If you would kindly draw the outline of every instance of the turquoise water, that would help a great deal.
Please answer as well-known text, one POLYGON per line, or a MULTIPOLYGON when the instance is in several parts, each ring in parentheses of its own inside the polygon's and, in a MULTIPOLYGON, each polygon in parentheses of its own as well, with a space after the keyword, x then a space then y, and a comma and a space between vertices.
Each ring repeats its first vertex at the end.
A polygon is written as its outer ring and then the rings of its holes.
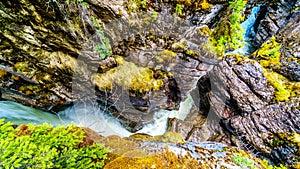
POLYGON ((255 23, 257 16, 258 13, 260 9, 260 5, 258 6, 253 8, 252 11, 251 15, 247 18, 248 19, 244 21, 241 25, 245 32, 244 33, 244 37, 247 41, 248 38, 254 37, 256 33, 254 31, 254 27, 253 27, 255 23))
POLYGON ((20 125, 18 124, 28 123, 41 124, 46 122, 55 125, 62 124, 62 122, 59 117, 53 114, 45 112, 29 107, 23 105, 15 102, 9 101, 0 101, 0 118, 3 118, 7 120, 5 121, 11 121, 15 124, 20 125))
MULTIPOLYGON (((34 123, 35 124, 41 124, 46 122, 55 126, 60 124, 67 125, 73 122, 79 126, 88 127, 99 133, 104 136, 111 135, 118 135, 123 137, 127 137, 133 134, 125 129, 120 123, 117 118, 114 117, 102 112, 100 108, 92 104, 86 103, 79 103, 72 106, 63 111, 60 112, 56 115, 29 107, 23 105, 15 102, 9 101, 0 101, 0 118, 4 118, 6 121, 10 121, 17 125, 22 124, 34 123)), ((155 112, 154 119, 153 123, 148 124, 144 126, 144 128, 137 132, 139 133, 144 133, 152 135, 161 135, 166 131, 167 127, 168 118, 175 117, 179 119, 183 120, 189 112, 193 104, 194 103, 190 95, 185 101, 180 104, 180 109, 178 110, 170 111, 162 110, 155 112)))

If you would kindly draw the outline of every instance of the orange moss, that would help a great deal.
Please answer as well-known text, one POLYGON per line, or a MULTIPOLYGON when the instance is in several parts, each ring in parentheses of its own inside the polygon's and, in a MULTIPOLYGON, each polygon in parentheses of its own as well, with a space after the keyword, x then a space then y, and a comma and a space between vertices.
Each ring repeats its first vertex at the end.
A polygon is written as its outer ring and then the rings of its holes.
POLYGON ((192 158, 188 156, 179 156, 170 151, 166 150, 166 152, 162 152, 152 156, 143 157, 139 158, 130 158, 122 156, 117 158, 114 160, 105 165, 104 169, 124 169, 122 168, 131 169, 138 169, 136 168, 143 169, 167 169, 184 169, 182 168, 190 169, 194 169, 199 168, 199 164, 197 160, 192 158))
POLYGON ((0 78, 5 77, 3 76, 7 75, 8 72, 5 70, 1 68, 0 69, 0 78))

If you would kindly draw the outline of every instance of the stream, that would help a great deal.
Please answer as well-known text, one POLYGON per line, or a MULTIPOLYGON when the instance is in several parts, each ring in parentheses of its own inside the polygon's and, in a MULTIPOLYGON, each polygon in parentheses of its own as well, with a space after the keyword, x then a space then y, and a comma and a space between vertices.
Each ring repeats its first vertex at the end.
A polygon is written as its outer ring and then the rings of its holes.
MULTIPOLYGON (((60 125, 67 125, 73 122, 77 125, 84 127, 88 127, 99 133, 104 136, 111 135, 118 135, 123 137, 127 137, 133 134, 124 128, 120 123, 117 118, 107 114, 100 110, 100 107, 94 106, 93 104, 83 103, 79 103, 72 106, 63 111, 57 113, 57 115, 53 114, 29 107, 23 105, 15 102, 9 101, 0 101, 0 119, 4 119, 18 125, 31 123, 36 124, 41 124, 46 122, 55 126, 60 125)), ((181 102, 179 110, 168 111, 166 110, 160 110, 154 113, 154 122, 147 124, 140 130, 136 133, 143 133, 151 135, 161 135, 167 130, 167 126, 168 118, 173 118, 175 117, 179 119, 184 120, 191 108, 194 103, 191 96, 187 96, 189 97, 183 102, 181 102)))

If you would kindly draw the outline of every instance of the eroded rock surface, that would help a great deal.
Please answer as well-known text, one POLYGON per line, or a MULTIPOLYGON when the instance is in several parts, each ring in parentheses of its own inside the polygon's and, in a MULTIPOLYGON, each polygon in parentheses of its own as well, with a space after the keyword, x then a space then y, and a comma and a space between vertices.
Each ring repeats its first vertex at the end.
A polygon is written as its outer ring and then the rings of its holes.
MULTIPOLYGON (((250 150, 254 153, 270 158, 278 163, 283 163, 291 165, 295 164, 299 158, 297 154, 298 147, 292 143, 283 144, 278 147, 274 145, 274 140, 279 140, 283 138, 278 136, 282 133, 289 135, 299 132, 300 121, 299 116, 299 95, 287 102, 278 103, 274 101, 274 93, 276 89, 269 83, 267 78, 264 76, 263 69, 258 62, 249 59, 236 56, 228 56, 221 61, 209 74, 210 83, 210 91, 204 91, 203 95, 207 96, 209 104, 205 106, 208 113, 215 112, 220 118, 224 122, 225 128, 238 138, 240 146, 250 150), (290 160, 287 160, 287 155, 290 160)), ((205 83, 205 79, 201 79, 198 86, 208 85, 209 83, 205 83)))

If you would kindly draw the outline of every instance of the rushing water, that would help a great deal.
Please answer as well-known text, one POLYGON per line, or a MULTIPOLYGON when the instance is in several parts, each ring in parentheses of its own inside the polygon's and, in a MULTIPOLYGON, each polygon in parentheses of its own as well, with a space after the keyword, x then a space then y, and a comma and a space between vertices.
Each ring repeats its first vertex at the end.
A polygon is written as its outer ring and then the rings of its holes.
MULTIPOLYGON (((28 123, 41 124, 46 122, 55 126, 61 124, 67 125, 73 122, 77 125, 90 128, 96 131, 105 136, 114 134, 126 137, 133 134, 125 129, 119 122, 117 118, 106 114, 101 111, 99 107, 91 104, 77 104, 65 110, 60 112, 56 115, 29 107, 10 101, 0 101, 0 118, 3 118, 7 121, 11 121, 15 124, 24 124, 28 123)), ((194 103, 190 95, 185 101, 180 104, 180 109, 178 110, 170 111, 162 110, 155 112, 154 119, 153 123, 148 124, 144 126, 144 128, 137 132, 139 133, 144 133, 152 135, 158 135, 162 134, 166 131, 167 127, 167 121, 169 117, 175 117, 184 120, 186 116, 189 112, 193 104, 194 103)))

